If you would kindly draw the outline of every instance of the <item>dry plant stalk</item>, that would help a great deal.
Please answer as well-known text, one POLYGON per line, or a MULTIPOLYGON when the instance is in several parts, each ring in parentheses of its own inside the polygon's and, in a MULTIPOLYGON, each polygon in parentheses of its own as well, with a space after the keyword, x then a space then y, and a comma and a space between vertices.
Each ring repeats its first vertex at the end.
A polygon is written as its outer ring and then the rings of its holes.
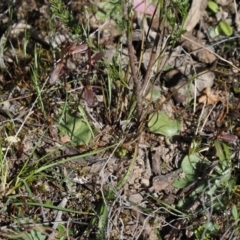
MULTIPOLYGON (((143 107, 142 106, 141 90, 140 86, 140 82, 138 78, 137 73, 135 69, 134 58, 134 52, 132 42, 132 31, 131 33, 132 26, 132 22, 130 18, 129 19, 129 14, 126 8, 125 11, 127 14, 126 13, 127 27, 127 45, 129 53, 129 61, 131 69, 133 81, 134 83, 134 92, 136 96, 137 106, 137 118, 140 119, 142 112, 143 107)), ((126 3, 125 6, 127 8, 128 6, 126 3)))

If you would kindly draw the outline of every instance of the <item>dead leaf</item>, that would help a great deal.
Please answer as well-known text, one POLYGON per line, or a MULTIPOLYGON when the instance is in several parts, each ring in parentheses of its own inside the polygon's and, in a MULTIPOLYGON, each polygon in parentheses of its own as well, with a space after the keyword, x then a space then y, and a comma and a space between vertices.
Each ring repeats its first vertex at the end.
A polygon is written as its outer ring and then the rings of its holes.
POLYGON ((168 188, 170 185, 171 184, 167 181, 162 181, 160 182, 154 182, 152 187, 149 188, 149 192, 157 192, 157 193, 168 188))
POLYGON ((191 6, 190 10, 188 14, 188 16, 184 24, 184 30, 185 28, 188 32, 192 31, 197 24, 200 20, 204 11, 207 6, 207 0, 203 0, 201 1, 197 0, 193 0, 191 6))
POLYGON ((232 0, 215 0, 216 3, 222 6, 224 6, 228 5, 232 3, 232 0))
POLYGON ((214 50, 210 48, 212 47, 207 47, 203 46, 201 41, 195 37, 190 33, 185 33, 181 38, 180 42, 182 43, 182 47, 184 48, 193 55, 200 61, 203 63, 211 64, 212 63, 217 59, 215 55, 212 53, 214 50))
POLYGON ((164 190, 164 191, 169 192, 170 192, 173 187, 172 184, 173 180, 178 176, 179 172, 179 170, 178 170, 171 172, 165 175, 163 175, 155 176, 152 180, 152 187, 149 188, 150 193, 151 192, 155 192, 157 193, 164 190))
POLYGON ((152 153, 151 163, 152 167, 152 172, 156 175, 161 175, 161 157, 159 151, 154 152, 156 153, 152 153))
POLYGON ((20 138, 19 138, 15 136, 9 136, 5 138, 5 142, 6 141, 9 143, 17 143, 21 141, 20 138))
POLYGON ((212 87, 214 83, 215 75, 213 72, 209 71, 208 71, 204 73, 201 73, 205 71, 204 67, 202 70, 200 67, 199 71, 197 68, 196 70, 198 74, 198 76, 194 79, 196 86, 197 92, 197 96, 205 89, 209 87, 210 88, 212 87))
POLYGON ((199 103, 203 103, 207 105, 211 105, 216 103, 221 100, 220 99, 220 98, 218 94, 214 95, 216 94, 213 94, 210 87, 207 87, 204 91, 203 93, 205 94, 203 95, 200 97, 199 97, 198 101, 199 103))
POLYGON ((61 138, 61 142, 64 143, 72 141, 71 140, 69 136, 64 136, 62 137, 61 138))
POLYGON ((31 29, 31 26, 23 22, 21 22, 13 24, 12 28, 11 29, 10 33, 15 39, 18 35, 19 36, 20 33, 24 32, 28 29, 31 29))

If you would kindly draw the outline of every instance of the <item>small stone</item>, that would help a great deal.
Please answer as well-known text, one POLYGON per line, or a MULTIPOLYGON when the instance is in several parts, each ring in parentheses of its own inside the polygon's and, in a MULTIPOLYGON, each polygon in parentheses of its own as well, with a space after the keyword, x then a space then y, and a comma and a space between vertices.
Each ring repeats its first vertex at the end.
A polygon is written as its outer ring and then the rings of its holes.
POLYGON ((135 194, 133 194, 129 196, 128 200, 133 203, 138 204, 142 202, 143 198, 141 194, 137 193, 135 194))
POLYGON ((150 183, 149 180, 150 179, 142 179, 141 182, 144 186, 148 187, 150 183))

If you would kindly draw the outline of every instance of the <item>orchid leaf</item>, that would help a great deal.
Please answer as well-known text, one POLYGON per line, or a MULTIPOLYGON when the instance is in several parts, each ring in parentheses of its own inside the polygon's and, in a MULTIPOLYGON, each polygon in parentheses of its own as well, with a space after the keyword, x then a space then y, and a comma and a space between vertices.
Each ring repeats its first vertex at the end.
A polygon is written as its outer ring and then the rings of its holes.
POLYGON ((81 144, 88 144, 90 141, 92 137, 91 131, 90 130, 86 123, 80 118, 78 117, 74 117, 68 114, 66 116, 66 120, 61 123, 59 127, 59 130, 62 136, 66 136, 65 135, 69 136, 72 142, 75 146, 77 146, 81 144))
POLYGON ((180 128, 180 125, 178 121, 170 119, 164 112, 160 111, 155 113, 154 113, 149 116, 148 127, 150 131, 156 134, 161 134, 167 137, 171 137, 175 135, 179 132, 180 128))
POLYGON ((223 34, 223 35, 230 36, 233 34, 233 30, 231 26, 225 21, 221 21, 218 26, 219 32, 223 34))
POLYGON ((217 13, 219 11, 219 7, 218 4, 213 1, 208 1, 208 7, 212 12, 217 13))

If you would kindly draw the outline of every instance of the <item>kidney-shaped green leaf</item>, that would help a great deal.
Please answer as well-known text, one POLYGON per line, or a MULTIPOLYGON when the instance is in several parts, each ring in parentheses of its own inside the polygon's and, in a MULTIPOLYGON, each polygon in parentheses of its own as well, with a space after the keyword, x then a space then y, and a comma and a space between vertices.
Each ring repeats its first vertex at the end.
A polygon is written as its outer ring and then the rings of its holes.
POLYGON ((198 156, 194 155, 189 155, 185 156, 181 164, 182 171, 186 174, 184 175, 195 175, 196 170, 196 166, 201 160, 198 156))
POLYGON ((180 128, 180 125, 178 121, 170 119, 164 112, 160 111, 155 113, 154 113, 149 116, 148 125, 149 130, 154 133, 157 134, 161 134, 167 137, 171 137, 175 135, 179 132, 180 128))
POLYGON ((90 130, 86 123, 80 119, 81 118, 71 116, 67 114, 66 121, 60 124, 59 129, 60 133, 63 135, 67 135, 72 138, 71 139, 72 143, 77 146, 77 145, 83 144, 88 144, 91 139, 92 135, 90 130))
POLYGON ((219 25, 218 23, 219 32, 227 36, 231 36, 233 34, 233 30, 231 26, 225 21, 220 21, 219 25))
POLYGON ((218 4, 213 1, 208 1, 208 7, 212 12, 217 13, 219 10, 218 4))

